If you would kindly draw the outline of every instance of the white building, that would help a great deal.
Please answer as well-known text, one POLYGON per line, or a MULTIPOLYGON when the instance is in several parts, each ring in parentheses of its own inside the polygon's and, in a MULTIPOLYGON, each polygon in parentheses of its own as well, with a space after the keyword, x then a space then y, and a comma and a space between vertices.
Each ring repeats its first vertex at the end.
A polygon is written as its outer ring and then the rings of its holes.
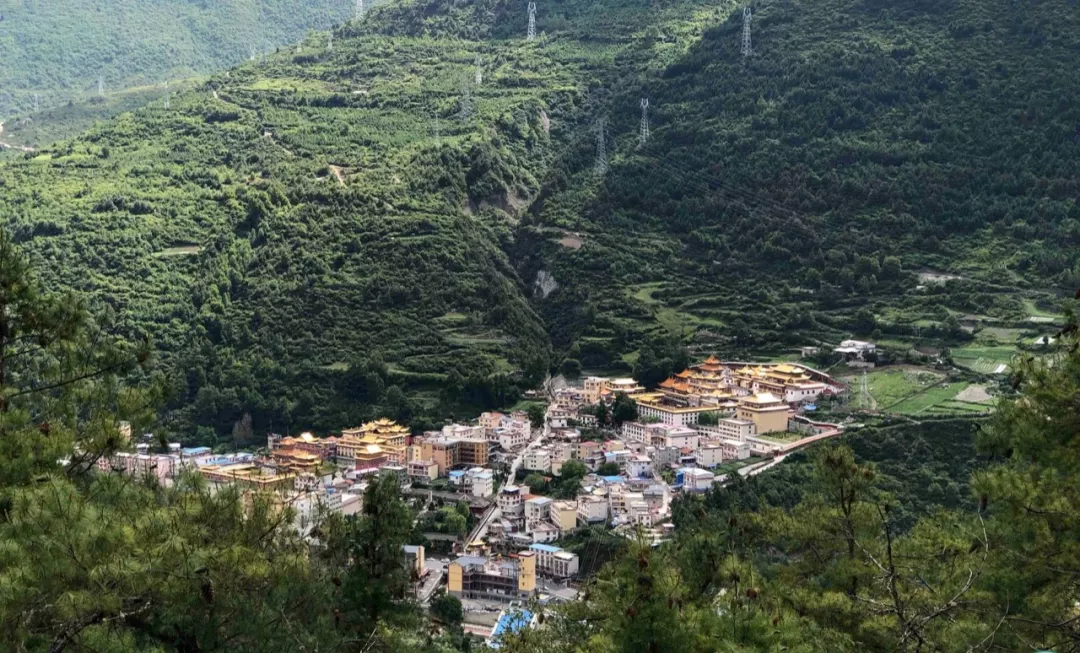
POLYGON ((652 401, 638 400, 637 405, 639 418, 644 421, 655 420, 665 424, 680 426, 692 426, 697 423, 702 413, 716 411, 716 406, 676 407, 658 403, 652 401))
POLYGON ((642 478, 652 476, 652 460, 646 455, 639 454, 630 457, 626 462, 624 469, 628 477, 633 478, 642 478))
POLYGON ((697 452, 697 463, 700 467, 707 468, 713 468, 725 462, 723 454, 723 449, 717 444, 709 444, 701 446, 697 452))
POLYGON ((552 466, 552 450, 543 447, 539 447, 534 449, 527 451, 523 457, 522 468, 526 470, 550 473, 552 466))
POLYGON ((465 482, 472 496, 484 498, 494 495, 494 474, 492 470, 484 468, 470 468, 465 475, 465 482))
POLYGON ((723 418, 718 420, 717 426, 707 426, 699 424, 695 427, 700 436, 713 439, 724 439, 740 441, 744 441, 756 435, 756 427, 752 421, 732 418, 723 418))
POLYGON ((523 432, 519 429, 514 429, 507 427, 500 427, 494 430, 494 434, 501 448, 508 451, 519 449, 527 444, 529 439, 529 432, 523 432))
POLYGON ((527 499, 524 503, 525 526, 527 531, 532 531, 536 525, 546 522, 550 522, 553 499, 546 497, 538 496, 527 499))
POLYGON ((442 428, 442 436, 447 438, 474 441, 485 441, 487 438, 486 429, 482 426, 472 426, 456 424, 447 425, 442 428))
POLYGON ((528 493, 528 486, 519 486, 509 485, 503 487, 496 500, 498 508, 503 516, 507 518, 521 518, 524 514, 524 498, 528 493))
POLYGON ((684 491, 695 492, 702 492, 710 489, 715 479, 715 475, 703 469, 686 467, 679 469, 676 474, 676 485, 681 486, 684 491))
POLYGON ((607 497, 594 495, 584 495, 578 497, 577 503, 578 509, 579 521, 586 523, 593 523, 604 522, 608 519, 609 513, 609 506, 607 497))
POLYGON ((537 554, 537 574, 559 578, 568 578, 577 574, 579 569, 579 557, 558 547, 542 544, 533 544, 529 548, 537 554))

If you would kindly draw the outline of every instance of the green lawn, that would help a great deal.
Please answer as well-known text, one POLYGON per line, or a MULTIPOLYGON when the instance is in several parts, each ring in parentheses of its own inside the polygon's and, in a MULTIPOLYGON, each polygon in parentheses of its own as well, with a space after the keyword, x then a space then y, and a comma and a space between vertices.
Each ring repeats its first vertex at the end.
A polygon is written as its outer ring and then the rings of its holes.
POLYGON ((783 432, 775 432, 756 436, 760 439, 781 444, 785 444, 797 441, 809 436, 803 433, 783 432))
POLYGON ((757 463, 762 462, 764 458, 752 456, 743 460, 732 461, 719 465, 711 470, 714 474, 718 476, 732 473, 741 468, 757 463))
MULTIPOLYGON (((942 379, 941 375, 932 372, 907 369, 891 368, 867 373, 867 385, 872 401, 868 406, 859 406, 863 408, 872 408, 885 409, 907 397, 917 394, 942 379)), ((861 376, 856 376, 843 379, 851 386, 856 403, 861 401, 860 391, 861 385, 861 376)))
POLYGON ((956 382, 944 384, 930 388, 913 396, 907 398, 889 407, 888 411, 904 414, 917 414, 922 413, 944 402, 954 399, 958 393, 968 386, 968 382, 956 382))

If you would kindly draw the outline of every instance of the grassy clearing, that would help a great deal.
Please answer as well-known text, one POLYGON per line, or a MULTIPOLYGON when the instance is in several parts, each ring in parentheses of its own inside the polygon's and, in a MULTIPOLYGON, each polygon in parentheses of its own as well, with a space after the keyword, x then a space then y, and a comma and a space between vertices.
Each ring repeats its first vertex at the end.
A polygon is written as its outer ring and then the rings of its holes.
POLYGON ((762 457, 752 456, 744 460, 732 461, 719 465, 710 471, 717 475, 724 475, 732 473, 744 467, 764 461, 762 457))
POLYGON ((1032 317, 1060 319, 1064 317, 1059 311, 1052 311, 1039 307, 1034 300, 1028 299, 1023 299, 1022 303, 1027 314, 1032 317))
POLYGON ((980 373, 989 374, 1002 373, 1007 370, 1008 366, 1016 352, 1016 348, 1012 346, 982 346, 975 344, 953 350, 952 354, 955 362, 959 365, 980 373))
POLYGON ((923 392, 907 398, 888 408, 891 412, 905 414, 917 414, 922 413, 944 402, 954 399, 968 384, 964 381, 939 385, 928 389, 923 392))
POLYGON ((157 257, 164 257, 183 256, 197 254, 202 250, 202 246, 190 245, 167 248, 153 255, 157 257))
MULTIPOLYGON (((941 381, 943 377, 939 374, 929 371, 893 368, 876 371, 867 374, 867 385, 873 404, 869 406, 860 406, 864 408, 886 408, 908 397, 912 396, 941 381)), ((844 379, 853 389, 856 393, 856 399, 859 399, 858 390, 861 386, 861 377, 857 376, 844 379)))
POLYGON ((800 440, 807 436, 803 433, 783 432, 775 432, 756 436, 758 438, 764 440, 781 444, 786 444, 800 440))
POLYGON ((714 317, 698 315, 686 309, 686 303, 675 306, 671 306, 653 295, 664 288, 664 282, 653 282, 627 288, 627 295, 647 305, 651 311, 654 318, 665 330, 672 334, 682 337, 689 337, 699 326, 719 328, 726 326, 724 322, 714 317))

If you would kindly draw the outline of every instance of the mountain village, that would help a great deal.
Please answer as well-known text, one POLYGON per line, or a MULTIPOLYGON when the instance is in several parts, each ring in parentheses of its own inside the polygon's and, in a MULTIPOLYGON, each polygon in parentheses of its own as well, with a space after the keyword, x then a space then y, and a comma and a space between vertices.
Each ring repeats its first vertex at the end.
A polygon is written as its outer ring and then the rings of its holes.
MULTIPOLYGON (((237 486, 245 491, 269 493, 294 511, 294 524, 300 533, 309 536, 322 513, 357 514, 362 510, 364 491, 373 475, 397 476, 404 494, 421 507, 420 518, 437 513, 435 505, 456 507, 470 527, 468 532, 424 532, 425 545, 407 546, 403 553, 412 569, 417 599, 427 601, 441 586, 485 613, 495 606, 537 598, 543 601, 572 599, 574 582, 583 565, 579 555, 558 546, 578 529, 598 526, 623 535, 663 540, 674 528, 670 521, 672 499, 680 493, 702 493, 725 483, 730 474, 753 475, 775 464, 794 449, 842 433, 841 425, 813 420, 815 401, 844 392, 844 385, 823 373, 800 364, 727 362, 711 357, 648 389, 629 378, 588 377, 571 384, 560 378, 548 384, 542 420, 523 412, 485 412, 470 424, 446 424, 441 430, 413 434, 408 426, 384 418, 323 438, 305 432, 295 436, 268 435, 266 449, 258 453, 216 454, 206 447, 183 448, 173 443, 167 453, 150 453, 150 444, 137 442, 134 453, 119 453, 97 463, 103 471, 152 476, 167 484, 185 470, 194 470, 213 487, 237 486), (614 420, 619 403, 631 407, 632 419, 614 420)), ((478 635, 489 626, 481 618, 478 635)), ((438 529, 437 519, 423 524, 438 529)))

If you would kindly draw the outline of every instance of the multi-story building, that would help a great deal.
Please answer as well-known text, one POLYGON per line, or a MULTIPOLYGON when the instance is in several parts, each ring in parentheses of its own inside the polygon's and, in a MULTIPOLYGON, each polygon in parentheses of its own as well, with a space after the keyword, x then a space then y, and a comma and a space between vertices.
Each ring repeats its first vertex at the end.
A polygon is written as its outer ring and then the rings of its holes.
POLYGON ((463 466, 483 466, 487 464, 489 459, 489 443, 485 439, 475 440, 465 440, 439 437, 426 437, 419 443, 421 459, 435 461, 440 476, 445 475, 449 470, 463 466))
POLYGON ((479 468, 472 468, 467 471, 465 475, 465 480, 469 493, 473 496, 484 498, 494 495, 494 474, 491 469, 479 468))
POLYGON ((582 495, 577 498, 578 517, 580 522, 588 524, 593 524, 606 521, 609 516, 609 505, 607 497, 592 495, 582 495))
POLYGON ((519 486, 509 485, 503 487, 496 500, 498 508, 504 518, 511 519, 521 519, 524 515, 524 501, 530 489, 526 486, 519 486))
POLYGON ((535 552, 537 557, 537 571, 538 575, 563 579, 569 578, 577 574, 579 569, 579 560, 578 556, 555 546, 544 544, 532 544, 528 549, 535 552))
POLYGON ((573 530, 577 527, 578 513, 578 508, 576 502, 563 500, 564 501, 554 501, 551 506, 551 522, 560 529, 560 533, 565 533, 573 530))
POLYGON ((335 448, 335 453, 338 463, 350 467, 355 466, 358 461, 358 454, 372 455, 371 445, 378 446, 391 463, 400 464, 406 463, 408 438, 410 433, 408 428, 388 419, 380 419, 352 429, 345 429, 339 438, 327 438, 335 448))
POLYGON ((199 471, 208 482, 217 485, 235 485, 245 488, 259 490, 283 490, 292 488, 297 475, 290 472, 280 472, 275 469, 259 465, 253 462, 240 462, 228 464, 209 464, 199 467, 199 471))
POLYGON ((516 559, 494 560, 479 556, 463 556, 450 563, 448 569, 448 593, 460 598, 510 601, 526 599, 536 591, 536 553, 531 550, 518 553, 516 559))
POLYGON ((629 457, 624 466, 624 470, 628 477, 633 478, 642 478, 652 476, 652 460, 646 455, 636 454, 629 457))
POLYGON ((271 458, 280 468, 297 473, 314 473, 322 462, 321 456, 308 450, 289 447, 278 447, 271 451, 271 458))
POLYGON ((528 450, 523 457, 522 464, 522 468, 526 470, 547 473, 551 471, 552 463, 552 450, 542 447, 528 450))
POLYGON ((303 451, 317 455, 322 460, 327 460, 336 457, 336 438, 316 438, 309 432, 305 432, 296 437, 281 437, 275 436, 269 449, 273 451, 279 448, 303 451))
POLYGON ((720 440, 718 443, 722 450, 724 460, 745 460, 751 456, 751 445, 749 441, 726 440, 720 440))
POLYGON ((734 418, 723 418, 718 420, 716 426, 707 426, 699 423, 696 428, 700 436, 707 438, 744 441, 757 434, 755 424, 751 421, 734 418))
POLYGON ((487 436, 485 427, 480 425, 474 426, 469 425, 451 424, 443 427, 441 432, 443 437, 462 440, 478 440, 483 441, 487 440, 487 436))
POLYGON ((483 412, 478 419, 478 425, 485 429, 485 432, 489 433, 500 426, 506 417, 503 413, 497 412, 483 412))
POLYGON ((99 458, 96 464, 97 468, 103 471, 120 471, 130 476, 138 477, 153 476, 162 481, 173 477, 180 468, 178 456, 119 452, 107 458, 103 457, 99 458))
POLYGON ((534 496, 525 500, 524 507, 525 527, 526 531, 532 531, 537 524, 550 521, 553 500, 547 497, 539 496, 534 496))
POLYGON ((494 435, 501 448, 506 451, 515 450, 525 446, 528 442, 530 433, 519 428, 512 428, 509 426, 502 426, 494 430, 494 435))
POLYGON ((639 420, 654 420, 666 424, 678 426, 693 426, 697 423, 702 413, 717 411, 716 406, 683 406, 673 405, 664 402, 663 395, 657 394, 649 394, 636 396, 639 420))
POLYGON ((410 576, 413 578, 421 578, 425 573, 425 550, 423 546, 417 545, 403 545, 403 551, 407 566, 410 570, 410 576))
POLYGON ((439 478, 439 471, 437 463, 431 460, 412 460, 407 465, 407 472, 410 479, 431 481, 439 478))
POLYGON ((756 435, 787 431, 789 416, 791 412, 787 404, 780 398, 770 393, 762 393, 740 399, 736 414, 738 419, 754 423, 754 430, 756 435))
POLYGON ((704 492, 711 488, 715 478, 715 475, 703 469, 686 467, 679 469, 676 473, 676 487, 681 487, 684 491, 695 492, 704 492))
POLYGON ((603 393, 607 386, 607 379, 596 377, 587 377, 583 382, 583 391, 585 403, 592 404, 598 404, 601 400, 603 393))

